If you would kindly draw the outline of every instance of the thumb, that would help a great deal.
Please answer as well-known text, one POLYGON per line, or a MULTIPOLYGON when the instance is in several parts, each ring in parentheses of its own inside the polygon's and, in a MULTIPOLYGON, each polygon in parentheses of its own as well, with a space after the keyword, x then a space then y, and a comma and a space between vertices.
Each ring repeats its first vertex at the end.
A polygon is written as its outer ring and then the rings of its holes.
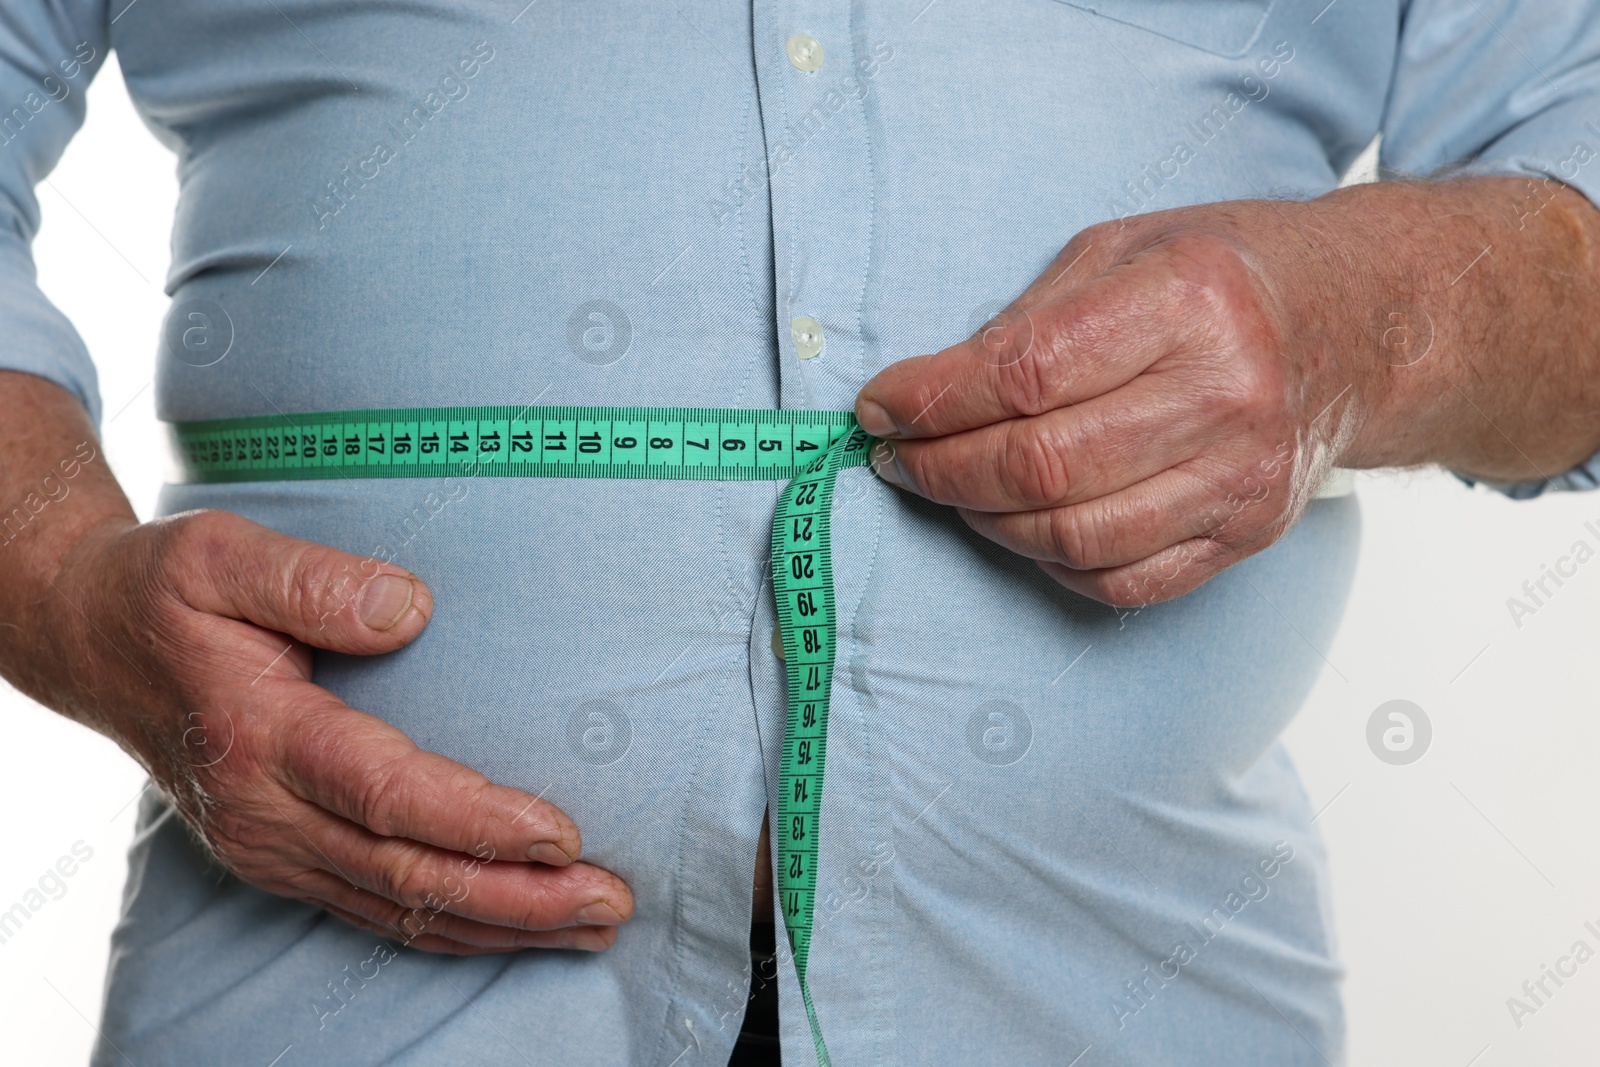
POLYGON ((420 579, 398 566, 285 535, 226 511, 201 511, 171 518, 175 542, 166 562, 174 587, 195 610, 247 621, 323 649, 354 654, 383 653, 404 646, 421 633, 432 613, 432 594, 420 579))

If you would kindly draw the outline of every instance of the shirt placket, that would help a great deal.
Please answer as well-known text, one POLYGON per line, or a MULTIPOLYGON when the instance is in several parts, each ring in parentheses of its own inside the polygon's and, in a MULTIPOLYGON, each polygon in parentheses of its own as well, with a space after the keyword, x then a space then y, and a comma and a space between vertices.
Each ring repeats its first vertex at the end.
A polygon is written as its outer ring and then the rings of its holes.
POLYGON ((758 4, 755 21, 756 62, 772 199, 773 253, 782 407, 848 410, 863 380, 865 361, 863 306, 872 251, 873 177, 868 125, 862 108, 863 66, 874 63, 869 48, 858 47, 850 3, 839 0, 780 0, 758 4))
MULTIPOLYGON (((858 22, 860 5, 841 0, 758 0, 754 18, 756 70, 771 199, 772 256, 781 406, 787 409, 850 410, 866 375, 873 345, 871 330, 876 207, 870 92, 882 65, 858 22)), ((831 1005, 839 1063, 882 1054, 874 1007, 880 987, 869 960, 851 966, 850 996, 831 1005)), ((777 811, 777 769, 784 729, 784 665, 759 647, 753 651, 766 682, 756 690, 772 811, 777 811)), ((791 970, 780 971, 785 1061, 811 1062, 811 1041, 791 970)), ((824 842, 854 841, 860 827, 839 822, 818 829, 824 842)), ((758 605, 757 632, 777 623, 767 602, 758 605)), ((835 544, 834 553, 874 553, 872 543, 835 544)), ((849 784, 830 767, 830 778, 846 791, 849 784)), ((849 726, 829 725, 830 739, 849 726)), ((783 966, 793 968, 792 957, 780 950, 783 966)), ((849 759, 848 744, 839 759, 849 759)))

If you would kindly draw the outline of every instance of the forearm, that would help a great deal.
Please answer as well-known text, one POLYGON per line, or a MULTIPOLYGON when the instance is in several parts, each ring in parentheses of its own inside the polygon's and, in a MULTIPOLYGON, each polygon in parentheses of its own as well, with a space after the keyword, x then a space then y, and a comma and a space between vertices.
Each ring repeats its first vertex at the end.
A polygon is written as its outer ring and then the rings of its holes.
POLYGON ((0 632, 0 673, 24 692, 62 710, 72 710, 55 657, 46 652, 48 620, 69 608, 70 590, 57 588, 56 578, 66 558, 88 532, 103 526, 129 525, 138 522, 132 508, 110 470, 86 412, 71 394, 47 380, 27 373, 0 371, 0 632))
POLYGON ((1321 335, 1346 349, 1353 401, 1350 439, 1338 462, 1353 468, 1436 463, 1467 474, 1509 481, 1556 475, 1600 449, 1600 213, 1580 193, 1556 183, 1497 177, 1441 182, 1394 182, 1352 187, 1310 202, 1294 228, 1309 245, 1308 276, 1317 279, 1291 304, 1301 338, 1321 335))

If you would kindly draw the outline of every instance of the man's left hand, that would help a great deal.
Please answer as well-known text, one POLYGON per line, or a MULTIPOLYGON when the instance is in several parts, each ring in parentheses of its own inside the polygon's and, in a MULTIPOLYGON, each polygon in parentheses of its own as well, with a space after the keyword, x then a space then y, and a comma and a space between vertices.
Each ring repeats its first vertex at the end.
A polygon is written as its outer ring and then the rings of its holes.
MULTIPOLYGON (((1492 346, 1496 330, 1517 328, 1499 295, 1509 286, 1538 308, 1543 285, 1570 316, 1582 310, 1553 275, 1561 238, 1578 243, 1566 258, 1588 260, 1589 203, 1561 186, 1562 209, 1513 229, 1512 205, 1525 179, 1487 179, 1439 184, 1435 201, 1422 187, 1351 189, 1310 202, 1245 201, 1172 210, 1094 226, 1074 238, 1038 280, 973 337, 937 353, 893 363, 864 386, 857 402, 857 418, 875 438, 873 468, 888 481, 955 509, 974 530, 1027 557, 1073 591, 1112 605, 1142 605, 1178 597, 1280 538, 1305 508, 1331 467, 1459 459, 1470 469, 1477 451, 1506 451, 1477 403, 1437 395, 1459 377, 1473 382, 1473 350, 1428 353, 1464 336, 1492 346), (1478 210, 1443 239, 1396 231, 1395 218, 1448 214, 1465 196, 1506 210, 1478 210), (1504 242, 1489 264, 1468 261, 1484 240, 1472 227, 1504 242), (1528 257, 1543 256, 1544 271, 1514 268, 1519 232, 1528 257), (1486 298, 1509 322, 1478 325, 1486 298), (1454 434, 1477 444, 1452 449, 1438 441, 1454 434), (1457 287, 1465 268, 1480 277, 1457 287)), ((1592 430, 1553 448, 1574 461, 1593 449, 1592 430)), ((1512 447, 1548 456, 1552 450, 1531 427, 1512 447)), ((1525 364, 1504 366, 1503 375, 1531 373, 1525 364)), ((1492 474, 1499 459, 1476 464, 1492 474)), ((1487 388, 1517 388, 1508 378, 1487 388)))

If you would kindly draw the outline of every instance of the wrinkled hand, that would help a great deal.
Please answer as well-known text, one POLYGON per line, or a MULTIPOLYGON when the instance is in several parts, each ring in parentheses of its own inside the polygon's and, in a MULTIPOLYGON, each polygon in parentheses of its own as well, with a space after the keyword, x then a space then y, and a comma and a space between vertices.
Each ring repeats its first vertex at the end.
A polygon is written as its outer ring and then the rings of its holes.
POLYGON ((1306 205, 1242 202, 1175 210, 1092 227, 1073 239, 1045 273, 976 335, 941 352, 897 362, 866 383, 857 401, 857 418, 877 438, 873 467, 884 479, 939 503, 953 505, 972 529, 1028 558, 1073 591, 1116 606, 1142 605, 1177 597, 1280 538, 1301 512, 1355 430, 1371 380, 1353 350, 1368 351, 1363 313, 1340 333, 1317 303, 1335 305, 1337 285, 1319 256, 1285 228, 1306 205))
POLYGON ((353 924, 429 951, 468 954, 532 947, 602 950, 610 945, 634 907, 628 887, 612 873, 575 861, 582 845, 576 825, 554 806, 417 746, 397 728, 349 706, 311 682, 312 646, 352 654, 382 654, 405 645, 422 633, 433 606, 427 586, 401 569, 281 535, 233 514, 194 512, 141 525, 120 521, 103 524, 79 540, 54 583, 60 593, 45 625, 50 664, 39 675, 78 679, 80 687, 59 702, 76 704, 82 720, 100 723, 148 768, 163 793, 221 862, 245 881, 266 891, 319 905, 353 924))

